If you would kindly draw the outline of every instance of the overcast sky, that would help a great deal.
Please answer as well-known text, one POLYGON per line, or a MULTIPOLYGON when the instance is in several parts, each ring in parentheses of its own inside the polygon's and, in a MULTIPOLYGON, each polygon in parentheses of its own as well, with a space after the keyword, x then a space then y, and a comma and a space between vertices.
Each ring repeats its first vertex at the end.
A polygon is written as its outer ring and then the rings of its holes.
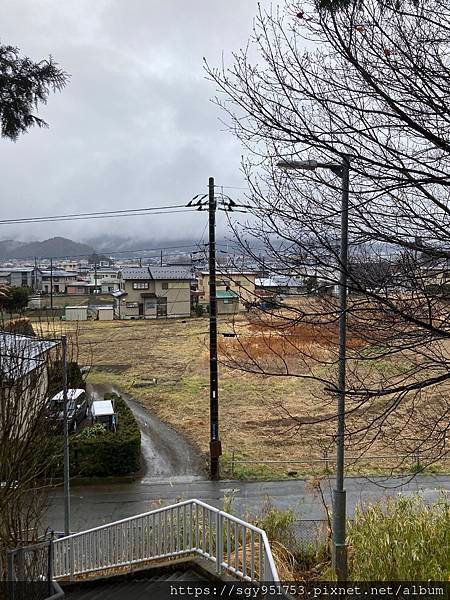
MULTIPOLYGON (((15 143, 0 139, 2 218, 7 218, 185 203, 194 195, 206 190, 208 176, 215 176, 217 184, 232 186, 243 185, 240 169, 241 146, 218 120, 224 116, 210 100, 215 91, 212 83, 205 80, 203 56, 212 64, 220 65, 222 52, 229 63, 231 52, 245 45, 251 31, 258 0, 1 0, 1 43, 19 46, 23 53, 36 60, 51 55, 71 76, 70 84, 61 92, 51 96, 40 115, 51 124, 48 130, 34 129, 15 143)), ((159 216, 45 225, 0 226, 0 239, 38 239, 58 235, 84 240, 98 234, 118 234, 129 238, 148 239, 200 237, 206 217, 201 213, 190 215, 159 216)))

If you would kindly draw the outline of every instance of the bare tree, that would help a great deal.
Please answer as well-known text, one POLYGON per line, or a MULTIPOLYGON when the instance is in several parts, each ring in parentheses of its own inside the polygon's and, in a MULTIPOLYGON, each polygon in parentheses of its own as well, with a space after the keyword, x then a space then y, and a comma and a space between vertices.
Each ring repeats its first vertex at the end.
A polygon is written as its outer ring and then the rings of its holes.
MULTIPOLYGON (((253 220, 238 231, 242 245, 255 262, 259 260, 261 249, 254 243, 264 241, 266 268, 305 280, 314 276, 323 292, 333 291, 343 267, 339 259, 340 217, 340 178, 326 168, 285 173, 276 167, 279 160, 312 159, 324 163, 338 163, 348 156, 351 164, 349 264, 347 271, 350 297, 348 316, 347 444, 364 451, 383 440, 385 447, 424 452, 431 463, 447 453, 450 315, 449 311, 450 205, 449 198, 450 142, 449 81, 450 8, 444 0, 389 2, 365 0, 340 4, 338 11, 315 2, 287 3, 266 13, 260 8, 248 47, 235 54, 232 68, 205 67, 218 89, 217 103, 227 112, 231 128, 248 150, 243 166, 249 181, 253 220)), ((315 413, 304 415, 301 408, 288 415, 294 430, 308 423, 331 422, 336 418, 334 399, 338 305, 332 294, 311 295, 306 293, 302 302, 287 298, 284 310, 260 312, 261 333, 257 344, 265 343, 267 351, 262 358, 251 338, 240 337, 223 347, 230 365, 264 375, 288 375, 308 379, 318 399, 315 413), (304 346, 305 335, 315 343, 304 346)))
MULTIPOLYGON (((62 424, 49 413, 49 396, 54 392, 55 382, 61 379, 60 372, 63 367, 59 328, 50 323, 37 327, 39 335, 25 335, 14 330, 23 331, 25 323, 25 319, 5 325, 6 331, 0 331, 0 552, 1 564, 6 565, 6 550, 34 542, 43 531, 41 525, 52 477, 62 460, 62 424)), ((76 361, 77 350, 76 335, 69 336, 69 361, 76 361)), ((25 330, 30 333, 30 322, 25 330)))

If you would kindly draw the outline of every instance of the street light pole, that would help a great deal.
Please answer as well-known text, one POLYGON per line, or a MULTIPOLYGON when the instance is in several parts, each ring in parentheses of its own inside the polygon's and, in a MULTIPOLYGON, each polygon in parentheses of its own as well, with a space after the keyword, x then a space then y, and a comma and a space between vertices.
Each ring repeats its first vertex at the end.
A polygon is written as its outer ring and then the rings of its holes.
POLYGON ((70 493, 69 474, 70 470, 69 465, 69 437, 68 414, 68 396, 67 349, 67 338, 64 334, 61 338, 62 352, 63 378, 63 419, 64 455, 64 532, 66 536, 70 534, 70 493))
POLYGON ((347 279, 348 257, 348 217, 349 195, 349 176, 350 162, 348 156, 344 156, 341 169, 342 190, 341 211, 340 261, 339 296, 339 344, 338 367, 337 445, 336 452, 336 486, 333 492, 333 565, 338 581, 347 581, 346 511, 346 492, 344 488, 344 460, 345 438, 345 399, 346 377, 346 340, 347 318, 347 279))
POLYGON ((332 562, 338 581, 347 581, 348 569, 346 538, 346 492, 344 488, 345 430, 345 400, 346 378, 346 340, 347 318, 347 281, 348 259, 348 223, 350 159, 348 155, 343 155, 341 163, 322 163, 314 160, 298 161, 283 161, 276 163, 278 167, 289 170, 314 170, 318 168, 326 168, 330 170, 341 178, 341 221, 339 267, 339 316, 337 408, 336 459, 336 475, 335 488, 333 492, 333 551, 332 562))

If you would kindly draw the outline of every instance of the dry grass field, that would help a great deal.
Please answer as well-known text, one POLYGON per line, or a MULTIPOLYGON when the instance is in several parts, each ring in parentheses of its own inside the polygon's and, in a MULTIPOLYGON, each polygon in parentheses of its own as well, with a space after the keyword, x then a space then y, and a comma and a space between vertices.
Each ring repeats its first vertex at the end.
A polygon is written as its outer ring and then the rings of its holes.
MULTIPOLYGON (((335 418, 334 398, 326 398, 322 386, 315 381, 296 377, 267 376, 248 373, 224 364, 231 356, 238 361, 244 356, 261 360, 270 355, 273 367, 273 348, 296 368, 296 373, 307 373, 307 355, 325 359, 336 342, 336 332, 302 327, 291 330, 287 341, 272 331, 268 335, 262 326, 241 315, 233 325, 225 319, 218 322, 220 333, 235 331, 240 337, 220 337, 219 349, 221 358, 219 394, 220 408, 220 434, 224 454, 223 467, 229 475, 231 458, 259 461, 287 461, 281 464, 235 464, 234 476, 283 476, 308 473, 321 474, 327 465, 313 460, 323 459, 327 450, 330 458, 329 468, 333 469, 335 418), (319 408, 322 416, 329 416, 330 420, 317 424, 311 423, 319 408)), ((80 364, 91 365, 90 381, 94 383, 110 383, 127 392, 181 432, 206 455, 209 445, 209 381, 208 320, 203 317, 183 320, 133 321, 61 323, 55 325, 77 340, 80 364), (156 384, 150 383, 153 378, 158 379, 156 384)), ((399 465, 400 460, 386 458, 364 459, 355 463, 348 461, 349 472, 381 472, 399 465)), ((403 453, 406 449, 397 446, 393 441, 379 439, 368 454, 384 457, 403 453)), ((409 457, 401 468, 410 469, 414 462, 409 457)), ((399 427, 408 410, 403 414, 399 413, 399 427)), ((359 345, 359 340, 350 340, 350 344, 359 345)), ((348 457, 356 454, 350 447, 348 457)), ((364 418, 355 414, 353 419, 364 418)), ((436 468, 445 468, 442 463, 436 468)))

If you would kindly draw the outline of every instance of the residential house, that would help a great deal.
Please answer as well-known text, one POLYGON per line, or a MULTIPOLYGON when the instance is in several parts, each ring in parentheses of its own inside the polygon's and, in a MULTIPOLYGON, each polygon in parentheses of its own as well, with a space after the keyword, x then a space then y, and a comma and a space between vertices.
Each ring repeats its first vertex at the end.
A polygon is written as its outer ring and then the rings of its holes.
POLYGON ((268 292, 275 296, 276 295, 284 295, 289 296, 301 294, 306 291, 306 285, 302 279, 297 278, 286 275, 271 275, 273 276, 262 278, 256 278, 255 282, 256 292, 258 296, 264 296, 268 292))
POLYGON ((12 427, 20 433, 27 422, 27 415, 31 417, 33 413, 33 407, 36 411, 43 410, 48 388, 48 369, 50 362, 50 352, 57 346, 58 342, 4 332, 0 332, 0 397, 2 406, 8 406, 8 414, 2 414, 2 422, 4 426, 12 427))
POLYGON ((60 263, 59 263, 57 268, 61 270, 78 273, 79 267, 79 263, 76 261, 64 261, 60 263))
POLYGON ((66 287, 72 284, 78 280, 78 273, 54 269, 52 270, 42 270, 42 285, 41 289, 43 294, 49 294, 52 292, 55 294, 63 294, 67 293, 66 287))
POLYGON ((120 289, 121 283, 120 270, 112 267, 99 267, 96 269, 90 270, 89 275, 89 283, 94 287, 95 293, 110 293, 120 289))
MULTIPOLYGON (((242 270, 219 270, 219 266, 216 275, 216 285, 218 304, 218 314, 235 312, 236 294, 238 298, 238 310, 245 310, 248 303, 254 302, 255 298, 255 281, 258 275, 258 271, 242 270), (223 294, 219 301, 219 293, 232 292, 234 294, 223 294), (227 304, 233 304, 233 310, 231 310, 227 304)), ((209 271, 201 271, 197 273, 198 291, 198 304, 209 305, 209 271)))
POLYGON ((68 295, 89 295, 94 293, 94 285, 86 281, 76 280, 70 282, 66 284, 66 288, 65 293, 68 295))
POLYGON ((30 266, 25 266, 19 267, 0 268, 0 286, 23 287, 28 287, 36 291, 40 290, 42 285, 42 273, 40 269, 30 266))
POLYGON ((176 267, 149 267, 127 267, 122 270, 121 277, 121 284, 125 295, 120 299, 121 305, 120 315, 123 319, 185 317, 191 315, 191 292, 190 288, 193 277, 188 269, 176 267))

